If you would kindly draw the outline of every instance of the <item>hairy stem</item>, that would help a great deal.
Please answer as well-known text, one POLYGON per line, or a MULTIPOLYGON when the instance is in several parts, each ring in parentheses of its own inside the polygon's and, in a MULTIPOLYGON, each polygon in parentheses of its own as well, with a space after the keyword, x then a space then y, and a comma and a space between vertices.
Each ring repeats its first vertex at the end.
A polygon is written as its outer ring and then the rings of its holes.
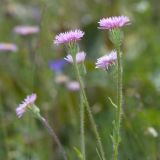
POLYGON ((81 149, 83 157, 83 160, 86 160, 85 145, 85 127, 84 122, 85 118, 84 113, 85 108, 83 100, 83 97, 81 96, 80 112, 80 125, 81 139, 81 149))
POLYGON ((118 158, 118 151, 120 140, 120 127, 121 123, 122 109, 123 94, 122 93, 122 80, 123 70, 122 59, 120 49, 120 47, 118 47, 117 50, 118 66, 118 71, 117 86, 117 101, 118 105, 117 105, 118 107, 116 111, 116 117, 115 121, 116 129, 116 136, 113 156, 113 160, 117 160, 118 158))
MULTIPOLYGON (((81 150, 83 158, 83 160, 86 160, 85 145, 85 128, 84 121, 85 117, 84 114, 85 108, 84 110, 85 104, 83 94, 83 93, 82 89, 81 89, 81 93, 80 98, 81 102, 80 107, 80 129, 81 145, 81 150)), ((78 66, 76 62, 76 58, 74 56, 73 61, 74 59, 74 66, 78 80, 80 84, 80 88, 82 88, 83 88, 83 84, 79 71, 78 66)), ((74 53, 76 51, 75 49, 74 53)))
POLYGON ((57 144, 59 148, 59 149, 62 154, 64 160, 67 160, 67 157, 64 149, 61 143, 54 130, 53 129, 46 120, 46 119, 40 116, 39 118, 40 120, 47 129, 50 134, 53 138, 57 144))

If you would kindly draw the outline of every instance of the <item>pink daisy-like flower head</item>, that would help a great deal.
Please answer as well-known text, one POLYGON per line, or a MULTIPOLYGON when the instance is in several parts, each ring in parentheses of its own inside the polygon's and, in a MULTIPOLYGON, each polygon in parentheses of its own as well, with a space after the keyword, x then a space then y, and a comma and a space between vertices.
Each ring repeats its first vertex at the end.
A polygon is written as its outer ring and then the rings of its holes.
POLYGON ((21 26, 17 26, 14 28, 14 32, 20 35, 25 36, 35 34, 39 32, 39 27, 37 26, 29 26, 23 25, 21 26))
POLYGON ((79 91, 80 89, 80 85, 78 81, 69 81, 66 85, 69 90, 72 91, 79 91))
MULTIPOLYGON (((82 51, 83 52, 78 52, 76 55, 76 63, 80 63, 84 62, 86 55, 86 53, 82 51)), ((64 59, 68 62, 73 64, 73 59, 72 55, 68 54, 64 59)))
POLYGON ((72 30, 67 32, 61 33, 55 37, 54 44, 58 45, 61 44, 72 42, 75 42, 79 40, 84 36, 84 32, 78 29, 74 30, 72 32, 72 30))
POLYGON ((16 113, 19 119, 20 118, 21 118, 25 112, 28 106, 33 105, 37 97, 37 95, 33 93, 33 94, 27 96, 24 100, 16 109, 16 113))
POLYGON ((99 27, 97 28, 102 29, 107 29, 111 30, 116 28, 120 28, 126 25, 129 25, 130 23, 130 19, 126 16, 116 16, 118 17, 113 17, 105 18, 101 19, 98 23, 99 23, 99 27))
POLYGON ((16 52, 18 49, 16 45, 12 43, 0 43, 0 53, 1 51, 4 52, 16 52))
POLYGON ((105 70, 109 68, 108 67, 114 64, 115 64, 115 63, 117 60, 117 52, 115 51, 110 52, 112 53, 103 56, 97 59, 96 66, 96 68, 100 68, 105 70))

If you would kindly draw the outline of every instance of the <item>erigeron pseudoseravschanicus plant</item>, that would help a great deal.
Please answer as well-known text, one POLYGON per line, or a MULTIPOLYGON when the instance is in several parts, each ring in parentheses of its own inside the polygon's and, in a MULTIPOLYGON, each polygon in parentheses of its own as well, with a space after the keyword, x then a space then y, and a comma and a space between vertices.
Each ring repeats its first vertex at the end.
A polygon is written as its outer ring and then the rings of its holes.
MULTIPOLYGON (((93 116, 88 101, 86 94, 83 80, 81 72, 81 68, 85 69, 84 64, 86 57, 86 53, 79 51, 78 41, 82 39, 85 33, 79 29, 75 29, 77 30, 72 30, 67 32, 61 33, 56 36, 53 42, 55 45, 59 45, 64 44, 67 49, 68 54, 64 59, 69 63, 73 65, 77 79, 77 81, 68 81, 68 78, 64 77, 60 77, 57 81, 59 83, 65 83, 67 87, 70 91, 80 91, 80 98, 81 102, 80 109, 80 123, 81 145, 81 159, 86 160, 85 137, 85 128, 84 124, 85 116, 84 112, 86 108, 97 142, 97 150, 100 160, 106 160, 104 151, 100 136, 93 116)), ((122 46, 123 35, 121 29, 124 26, 130 24, 130 19, 125 16, 119 16, 115 17, 104 18, 99 21, 99 29, 105 30, 109 30, 110 39, 115 46, 115 50, 111 51, 110 54, 107 54, 97 59, 96 68, 106 70, 112 65, 117 64, 117 104, 113 103, 114 102, 110 99, 112 104, 115 108, 115 119, 113 122, 113 133, 111 137, 113 144, 113 160, 118 160, 118 150, 120 142, 121 137, 120 136, 120 129, 122 113, 122 104, 123 100, 122 87, 122 76, 123 70, 121 44, 122 46)), ((27 96, 24 100, 16 109, 16 113, 19 119, 26 113, 24 112, 30 111, 35 117, 39 119, 48 130, 51 135, 54 139, 58 146, 63 156, 64 160, 68 160, 66 154, 62 145, 54 131, 44 117, 40 114, 40 110, 35 104, 36 98, 37 100, 37 96, 34 92, 33 94, 27 96)), ((27 35, 35 34, 39 32, 39 28, 25 28, 17 27, 13 31, 24 37, 29 37, 27 35)), ((64 66, 64 60, 61 64, 61 61, 57 61, 56 63, 52 63, 52 68, 59 74, 64 66)), ((30 53, 31 61, 33 64, 34 60, 34 53, 29 39, 27 38, 28 42, 28 49, 30 53)), ((7 46, 7 50, 11 48, 13 52, 15 50, 11 46, 7 46)))
MULTIPOLYGON (((85 141, 85 133, 84 118, 85 120, 84 113, 85 107, 89 115, 89 117, 94 133, 97 140, 98 148, 99 153, 100 151, 100 156, 102 160, 106 160, 105 157, 104 151, 100 137, 91 111, 87 98, 85 91, 82 77, 80 68, 82 68, 81 66, 83 65, 83 69, 85 69, 84 64, 84 62, 86 57, 86 53, 84 52, 79 52, 78 41, 82 39, 85 33, 79 29, 75 29, 77 30, 72 30, 67 32, 61 33, 56 36, 54 40, 54 44, 58 45, 63 44, 65 45, 67 49, 67 53, 69 53, 64 59, 68 62, 72 64, 73 64, 75 71, 76 76, 79 83, 80 91, 80 97, 81 102, 80 109, 80 125, 81 143, 81 149, 82 159, 85 160, 86 160, 85 141)), ((78 87, 78 86, 76 81, 76 86, 74 82, 74 87, 78 87)), ((67 86, 70 87, 71 87, 71 85, 67 86)), ((72 86, 73 88, 73 83, 72 86)))
POLYGON ((59 147, 59 151, 60 151, 62 155, 64 160, 67 160, 67 157, 64 149, 60 141, 52 127, 51 127, 45 118, 40 114, 40 110, 35 104, 36 98, 37 100, 37 95, 35 93, 31 93, 33 94, 27 96, 18 106, 16 109, 16 113, 18 118, 21 118, 24 114, 25 112, 30 111, 34 117, 40 120, 47 129, 52 137, 53 137, 54 141, 56 142, 58 147, 59 147))
POLYGON ((123 74, 122 56, 121 45, 122 45, 123 35, 121 29, 123 26, 131 24, 130 23, 130 19, 126 16, 119 16, 115 17, 103 18, 98 22, 99 24, 98 28, 104 30, 106 29, 109 30, 110 39, 114 45, 114 46, 116 50, 114 54, 114 56, 110 54, 110 55, 105 56, 98 59, 96 65, 97 68, 106 69, 108 69, 108 65, 116 63, 114 62, 117 61, 117 104, 114 104, 110 98, 112 104, 114 105, 116 110, 115 119, 113 122, 113 133, 111 137, 112 138, 113 148, 113 160, 117 160, 118 158, 118 151, 121 138, 120 135, 120 129, 122 113, 123 94, 122 91, 122 76, 123 78, 122 72, 123 74))

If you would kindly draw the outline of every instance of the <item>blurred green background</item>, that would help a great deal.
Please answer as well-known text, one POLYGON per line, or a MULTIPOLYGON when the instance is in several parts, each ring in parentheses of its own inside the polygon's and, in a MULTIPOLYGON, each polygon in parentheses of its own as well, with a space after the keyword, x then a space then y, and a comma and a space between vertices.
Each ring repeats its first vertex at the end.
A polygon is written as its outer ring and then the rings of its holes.
MULTIPOLYGON (((87 74, 84 79, 88 97, 102 140, 105 149, 107 160, 111 159, 112 149, 112 143, 110 137, 112 130, 112 123, 114 116, 114 110, 107 97, 111 97, 116 102, 116 81, 115 70, 113 69, 106 73, 101 70, 95 69, 95 63, 96 59, 112 50, 113 46, 108 37, 108 32, 97 29, 97 23, 101 18, 110 16, 123 15, 130 17, 132 25, 123 28, 124 32, 123 54, 124 70, 124 83, 123 90, 125 98, 124 101, 124 114, 122 124, 122 142, 120 146, 119 160, 160 160, 160 99, 160 9, 159 0, 81 0, 0 0, 0 42, 11 42, 17 44, 19 50, 15 53, 6 53, 0 52, 0 160, 61 160, 61 156, 55 143, 39 121, 35 120, 30 114, 26 113, 23 118, 18 119, 15 113, 16 108, 26 95, 36 91, 38 97, 36 103, 40 108, 42 114, 49 122, 55 130, 65 149, 70 160, 78 160, 74 147, 80 149, 79 118, 79 94, 68 90, 64 85, 56 83, 55 79, 58 75, 48 65, 49 61, 56 59, 63 58, 66 54, 64 47, 56 47, 53 43, 53 39, 57 33, 72 29, 79 28, 85 31, 85 35, 80 44, 81 48, 87 53, 87 58, 86 62, 87 74), (39 33, 29 38, 35 57, 34 61, 30 58, 27 44, 28 39, 18 36, 13 32, 13 28, 17 25, 25 25, 37 25, 41 28, 39 33)), ((87 160, 98 160, 96 149, 96 142, 86 113, 86 121, 85 119, 86 130, 87 160)), ((68 76, 71 80, 75 80, 74 72, 71 65, 66 65, 62 74, 68 76)))

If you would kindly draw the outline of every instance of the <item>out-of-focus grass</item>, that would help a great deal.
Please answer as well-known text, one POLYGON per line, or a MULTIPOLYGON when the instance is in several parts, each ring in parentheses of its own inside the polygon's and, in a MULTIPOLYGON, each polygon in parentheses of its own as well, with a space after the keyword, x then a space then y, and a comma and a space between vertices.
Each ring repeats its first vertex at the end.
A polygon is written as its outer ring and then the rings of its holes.
MULTIPOLYGON (((122 129, 122 142, 120 146, 120 159, 125 160, 156 160, 160 159, 160 144, 159 137, 154 137, 147 132, 148 127, 154 127, 159 134, 160 128, 160 111, 159 107, 160 101, 160 73, 159 69, 160 63, 160 44, 159 46, 160 38, 160 18, 158 0, 149 1, 127 0, 120 1, 102 0, 83 0, 79 1, 61 0, 32 1, 20 0, 13 1, 7 0, 2 0, 0 7, 0 42, 15 42, 19 48, 19 52, 7 54, 0 52, 0 155, 0 159, 5 160, 24 160, 28 159, 39 160, 52 159, 57 160, 61 159, 55 144, 39 122, 32 118, 27 113, 22 119, 18 119, 15 114, 15 109, 18 104, 26 95, 32 92, 36 92, 38 96, 37 104, 41 109, 42 114, 44 115, 55 129, 61 141, 65 148, 70 159, 78 159, 73 148, 75 147, 79 148, 79 98, 78 93, 71 93, 64 86, 56 84, 54 80, 56 75, 48 66, 48 61, 57 58, 63 58, 65 54, 65 50, 60 47, 53 46, 52 42, 55 35, 59 32, 75 28, 80 28, 86 32, 84 39, 81 42, 81 46, 87 53, 87 59, 86 64, 88 72, 85 78, 85 83, 88 96, 105 148, 106 154, 108 158, 112 155, 112 145, 110 137, 112 129, 113 109, 107 97, 109 96, 115 101, 116 88, 115 84, 116 80, 114 69, 105 75, 103 71, 95 69, 94 64, 97 58, 111 50, 113 46, 107 37, 107 31, 101 31, 97 29, 97 22, 100 18, 115 15, 123 14, 128 16, 132 19, 132 24, 124 29, 125 36, 123 49, 124 51, 124 115, 122 129), (26 40, 18 36, 13 33, 13 27, 20 24, 28 24, 39 25, 41 29, 40 33, 31 39, 36 57, 35 64, 36 68, 34 74, 34 87, 33 84, 33 74, 32 69, 33 65, 30 60, 26 44, 26 40)), ((87 117, 85 123, 87 131, 86 134, 87 155, 88 159, 97 160, 98 158, 95 149, 96 143, 87 117)), ((64 74, 68 75, 71 79, 75 79, 71 66, 67 65, 64 70, 64 74)))

